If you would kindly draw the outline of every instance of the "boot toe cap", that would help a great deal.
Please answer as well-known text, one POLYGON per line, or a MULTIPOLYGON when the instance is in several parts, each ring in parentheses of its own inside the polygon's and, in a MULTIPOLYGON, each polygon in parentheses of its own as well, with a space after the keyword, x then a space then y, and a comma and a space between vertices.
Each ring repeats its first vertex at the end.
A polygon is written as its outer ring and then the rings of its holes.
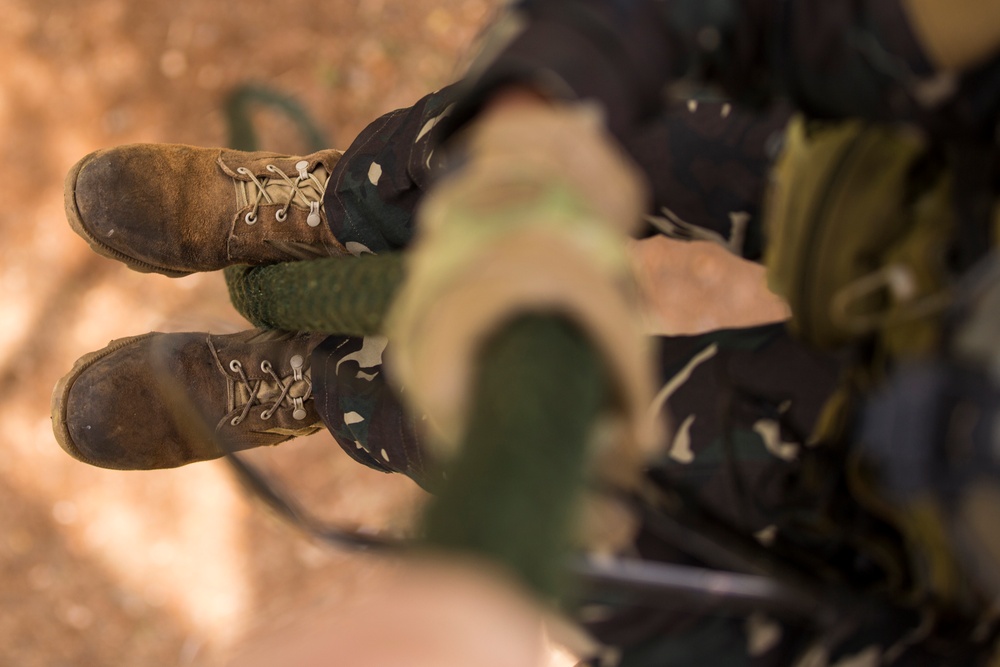
POLYGON ((65 191, 66 214, 71 227, 100 254, 124 262, 134 270, 181 276, 196 270, 208 270, 202 264, 201 238, 188 239, 190 194, 184 194, 191 186, 185 176, 194 169, 184 153, 171 160, 164 159, 165 146, 127 145, 92 153, 78 162, 67 176, 65 191))
POLYGON ((88 464, 106 468, 131 470, 169 468, 212 457, 199 456, 177 430, 173 418, 157 407, 156 398, 148 391, 104 377, 95 372, 82 374, 67 393, 65 403, 65 424, 63 448, 74 457, 88 464))
POLYGON ((154 334, 131 339, 111 350, 99 351, 81 359, 71 373, 61 380, 54 390, 52 408, 53 428, 57 441, 66 452, 80 461, 103 468, 136 470, 178 467, 192 462, 216 458, 220 455, 214 443, 200 441, 184 427, 199 416, 176 414, 164 403, 163 391, 153 372, 151 351, 162 337, 154 334))

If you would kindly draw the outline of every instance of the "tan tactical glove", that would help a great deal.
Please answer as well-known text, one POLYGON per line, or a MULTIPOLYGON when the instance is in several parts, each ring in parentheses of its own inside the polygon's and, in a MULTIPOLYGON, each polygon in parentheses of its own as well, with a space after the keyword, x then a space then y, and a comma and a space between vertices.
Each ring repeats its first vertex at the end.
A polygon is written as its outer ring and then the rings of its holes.
POLYGON ((408 277, 390 312, 387 332, 396 349, 391 366, 417 414, 426 415, 432 427, 431 440, 448 452, 461 440, 476 355, 483 341, 518 314, 529 312, 561 313, 580 325, 603 355, 615 385, 618 423, 623 426, 608 453, 621 464, 635 465, 656 441, 660 429, 648 414, 653 392, 653 365, 642 331, 626 248, 627 233, 639 223, 646 197, 643 179, 603 129, 596 109, 579 105, 515 105, 483 114, 459 139, 466 162, 427 196, 418 213, 419 235, 410 255, 408 277))

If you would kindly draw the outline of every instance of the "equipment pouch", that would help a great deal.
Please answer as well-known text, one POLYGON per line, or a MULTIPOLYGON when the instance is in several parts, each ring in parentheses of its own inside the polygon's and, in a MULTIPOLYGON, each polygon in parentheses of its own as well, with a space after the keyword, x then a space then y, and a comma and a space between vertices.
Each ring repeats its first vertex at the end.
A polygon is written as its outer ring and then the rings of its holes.
POLYGON ((797 117, 788 126, 785 149, 773 172, 766 205, 768 244, 766 260, 770 288, 788 301, 792 314, 791 329, 801 338, 820 347, 833 348, 876 334, 891 357, 909 357, 923 354, 934 345, 938 328, 935 316, 947 302, 946 257, 952 229, 949 201, 950 189, 946 172, 937 167, 920 135, 903 128, 872 124, 864 121, 820 122, 797 117))

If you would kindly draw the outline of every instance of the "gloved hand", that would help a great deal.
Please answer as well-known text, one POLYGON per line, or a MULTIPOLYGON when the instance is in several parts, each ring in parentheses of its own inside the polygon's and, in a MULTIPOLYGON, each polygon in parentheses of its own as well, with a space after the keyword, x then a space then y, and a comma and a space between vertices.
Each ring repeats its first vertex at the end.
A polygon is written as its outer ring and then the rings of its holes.
POLYGON ((488 336, 519 313, 542 312, 562 314, 581 327, 602 354, 614 383, 616 423, 623 426, 608 453, 623 468, 633 468, 657 439, 659 429, 648 414, 653 392, 653 366, 642 330, 626 249, 627 234, 638 225, 646 202, 645 182, 616 144, 604 133, 597 110, 585 105, 535 103, 487 110, 448 146, 462 166, 436 185, 418 210, 418 237, 410 253, 407 278, 390 312, 387 333, 396 348, 391 367, 416 413, 428 416, 432 441, 450 451, 461 439, 472 372, 480 346, 488 336))

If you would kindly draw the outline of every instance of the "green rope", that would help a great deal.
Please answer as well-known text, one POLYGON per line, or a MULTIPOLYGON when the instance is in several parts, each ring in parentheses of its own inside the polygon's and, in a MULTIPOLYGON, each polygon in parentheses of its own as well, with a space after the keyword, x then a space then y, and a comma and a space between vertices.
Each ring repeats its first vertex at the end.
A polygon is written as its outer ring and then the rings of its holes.
POLYGON ((430 548, 470 553, 498 561, 520 577, 532 590, 546 598, 557 596, 565 589, 565 564, 570 548, 588 458, 587 447, 594 422, 606 399, 606 379, 600 356, 579 330, 563 320, 545 316, 525 316, 500 331, 483 350, 464 445, 447 470, 447 483, 436 493, 423 518, 423 538, 430 548))
POLYGON ((236 309, 255 326, 276 329, 362 336, 382 333, 382 322, 395 293, 403 279, 404 272, 401 254, 375 255, 327 258, 255 267, 239 266, 227 268, 225 272, 231 300, 236 309))
POLYGON ((289 118, 298 128, 310 151, 317 151, 328 148, 331 144, 309 114, 296 99, 267 87, 253 84, 244 84, 231 91, 225 100, 224 112, 228 122, 229 132, 229 140, 227 145, 238 150, 249 151, 259 150, 259 144, 250 114, 250 109, 254 106, 263 106, 275 108, 289 118))

